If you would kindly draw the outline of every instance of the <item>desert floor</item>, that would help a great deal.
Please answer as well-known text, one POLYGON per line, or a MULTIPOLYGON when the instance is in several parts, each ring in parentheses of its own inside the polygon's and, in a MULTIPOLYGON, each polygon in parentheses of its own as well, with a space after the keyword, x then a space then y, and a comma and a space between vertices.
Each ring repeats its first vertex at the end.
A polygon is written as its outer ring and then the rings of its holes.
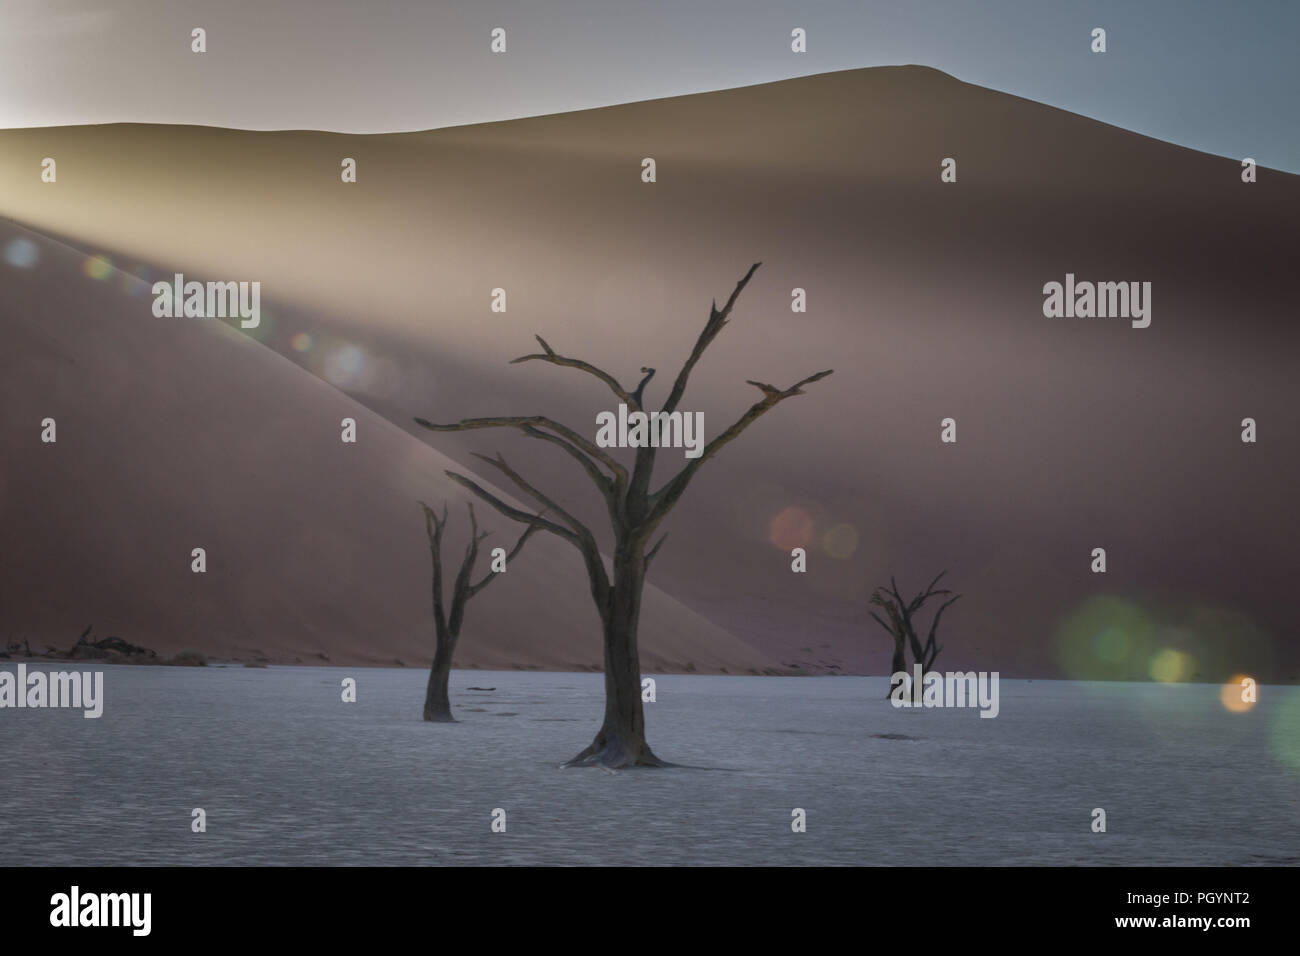
POLYGON ((1280 864, 1300 862, 1300 836, 1293 825, 1300 805, 1300 688, 1265 686, 1249 713, 1226 712, 1216 686, 1002 680, 999 716, 982 720, 975 709, 897 711, 884 699, 884 678, 661 676, 646 715, 651 741, 660 756, 691 767, 616 773, 558 767, 590 741, 603 708, 600 674, 454 671, 454 726, 420 721, 425 674, 415 669, 106 667, 104 716, 93 721, 72 710, 0 710, 0 864, 954 864, 1280 864), (345 677, 357 679, 357 702, 344 704, 340 688, 345 677), (1091 832, 1093 809, 1106 810, 1107 833, 1091 832), (193 809, 206 810, 207 832, 191 832, 193 809), (791 832, 793 809, 806 810, 807 832, 791 832), (505 810, 506 833, 491 831, 496 809, 505 810))

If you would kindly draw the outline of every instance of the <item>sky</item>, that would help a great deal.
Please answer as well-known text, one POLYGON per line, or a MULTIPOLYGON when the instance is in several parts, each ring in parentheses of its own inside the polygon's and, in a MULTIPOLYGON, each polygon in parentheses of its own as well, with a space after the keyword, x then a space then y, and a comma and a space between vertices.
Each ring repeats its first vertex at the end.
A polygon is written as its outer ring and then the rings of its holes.
POLYGON ((0 0, 0 128, 116 122, 214 125, 252 129, 320 129, 347 132, 394 132, 528 116, 747 85, 814 73, 879 65, 916 63, 941 69, 962 80, 1035 100, 1184 146, 1300 173, 1300 58, 1296 54, 1300 6, 1295 0, 1093 0, 892 0, 481 0, 453 3, 446 0, 235 0, 217 5, 196 0, 0 0), (807 30, 807 53, 791 52, 790 32, 797 26, 807 30), (190 52, 190 30, 207 30, 207 53, 190 52), (490 32, 498 26, 506 31, 506 53, 490 52, 490 32), (1090 52, 1093 28, 1107 30, 1107 53, 1090 52))

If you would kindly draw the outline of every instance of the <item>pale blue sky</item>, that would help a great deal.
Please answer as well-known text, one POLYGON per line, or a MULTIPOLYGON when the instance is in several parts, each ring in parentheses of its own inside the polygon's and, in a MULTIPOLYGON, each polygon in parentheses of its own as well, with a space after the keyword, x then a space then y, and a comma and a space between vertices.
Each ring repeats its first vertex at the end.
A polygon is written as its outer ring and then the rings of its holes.
POLYGON ((230 0, 0 0, 0 127, 139 121, 259 128, 309 128, 364 132, 418 129, 553 112, 750 84, 812 73, 885 64, 918 63, 939 68, 963 80, 1029 98, 1185 146, 1300 172, 1300 0, 891 0, 459 0, 230 0), (208 53, 191 54, 188 37, 194 25, 208 29, 208 53), (789 32, 798 25, 808 30, 809 53, 790 52, 789 32), (1099 25, 1108 31, 1108 53, 1090 53, 1090 31, 1099 25), (489 53, 489 30, 507 29, 508 53, 489 53))

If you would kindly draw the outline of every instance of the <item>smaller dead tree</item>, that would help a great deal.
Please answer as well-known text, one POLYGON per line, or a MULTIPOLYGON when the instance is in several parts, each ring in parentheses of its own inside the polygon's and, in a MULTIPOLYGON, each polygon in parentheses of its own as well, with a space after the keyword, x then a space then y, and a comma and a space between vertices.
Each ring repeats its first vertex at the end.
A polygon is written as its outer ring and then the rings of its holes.
POLYGON ((936 642, 937 629, 944 611, 962 596, 945 589, 936 589, 936 585, 947 572, 943 571, 925 589, 908 602, 904 600, 892 575, 889 588, 877 587, 870 598, 870 603, 883 608, 889 619, 888 623, 873 611, 868 613, 893 637, 894 647, 890 674, 907 673, 906 650, 911 649, 914 664, 920 664, 923 674, 930 672, 941 647, 936 642), (952 594, 939 608, 932 621, 924 645, 919 638, 912 619, 930 599, 952 594))
MULTIPOLYGON (((443 534, 447 524, 447 509, 445 503, 440 517, 426 503, 419 502, 425 514, 427 534, 432 558, 432 598, 436 637, 435 654, 428 681, 423 716, 425 721, 454 722, 449 701, 449 676, 456 644, 459 638, 467 602, 490 584, 499 572, 489 571, 478 583, 471 583, 480 542, 488 536, 488 532, 479 533, 472 503, 468 503, 471 530, 469 541, 453 584, 450 609, 444 604, 443 571, 441 552, 443 534)), ((541 527, 533 523, 524 532, 506 558, 507 565, 515 558, 529 538, 541 527)))

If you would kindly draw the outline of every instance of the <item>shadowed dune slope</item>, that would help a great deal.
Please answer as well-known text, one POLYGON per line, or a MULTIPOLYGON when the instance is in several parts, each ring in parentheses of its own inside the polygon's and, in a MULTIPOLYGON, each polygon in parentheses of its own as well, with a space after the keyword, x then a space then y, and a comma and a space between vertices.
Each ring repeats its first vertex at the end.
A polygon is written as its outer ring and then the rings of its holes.
MULTIPOLYGON (((0 474, 2 637, 66 649, 86 626, 168 654, 187 647, 220 657, 313 663, 425 663, 431 658, 430 559, 418 499, 450 503, 452 526, 443 550, 454 574, 467 534, 466 494, 442 473, 454 463, 322 381, 219 322, 155 319, 145 284, 117 271, 89 278, 74 251, 29 232, 2 224, 0 249, 19 239, 36 260, 26 269, 5 265, 0 317, 6 343, 0 362, 3 469, 0 474), (356 419, 358 443, 342 443, 340 422, 356 419), (206 549, 207 573, 191 572, 191 550, 206 549), (57 442, 41 443, 41 422, 55 419, 57 442)), ((472 600, 456 663, 461 666, 587 669, 601 664, 599 627, 575 551, 555 538, 535 536, 499 580, 472 600)), ((759 671, 773 662, 651 587, 646 597, 642 642, 647 669, 759 671)), ((493 531, 479 560, 485 574, 489 547, 513 545, 517 528, 480 508, 480 522, 493 531)))

